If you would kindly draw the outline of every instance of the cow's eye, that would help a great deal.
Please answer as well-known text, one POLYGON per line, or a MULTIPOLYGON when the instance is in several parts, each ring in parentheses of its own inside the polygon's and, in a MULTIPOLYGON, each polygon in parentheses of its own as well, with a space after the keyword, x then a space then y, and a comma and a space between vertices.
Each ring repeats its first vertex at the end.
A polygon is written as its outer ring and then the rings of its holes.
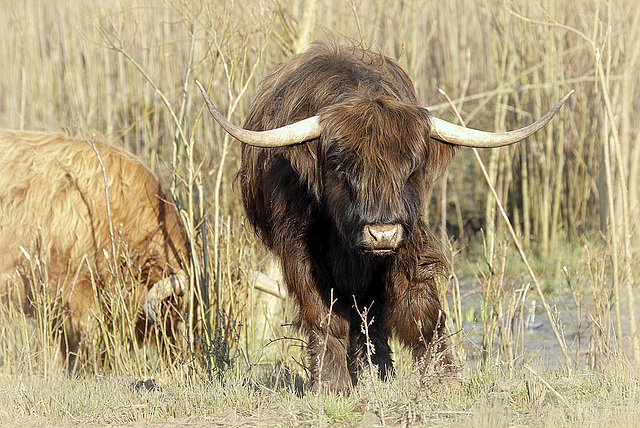
POLYGON ((421 168, 417 168, 419 169, 416 169, 408 176, 407 181, 408 184, 411 184, 415 182, 420 179, 420 176, 423 171, 421 168))

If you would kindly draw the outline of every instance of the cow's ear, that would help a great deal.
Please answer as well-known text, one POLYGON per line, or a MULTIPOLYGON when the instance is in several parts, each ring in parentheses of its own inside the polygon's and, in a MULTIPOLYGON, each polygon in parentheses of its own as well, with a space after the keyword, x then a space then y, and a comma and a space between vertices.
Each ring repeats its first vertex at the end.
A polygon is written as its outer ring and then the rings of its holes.
POLYGON ((457 146, 440 141, 431 137, 431 121, 432 115, 426 108, 418 108, 419 113, 423 118, 421 122, 423 129, 424 140, 426 144, 426 151, 427 169, 430 173, 429 182, 432 183, 448 168, 456 154, 457 146))
POLYGON ((320 163, 318 151, 319 139, 314 140, 288 147, 287 151, 289 156, 289 160, 292 166, 298 175, 300 184, 306 187, 311 195, 316 201, 320 201, 320 196, 322 192, 322 175, 320 172, 320 163))

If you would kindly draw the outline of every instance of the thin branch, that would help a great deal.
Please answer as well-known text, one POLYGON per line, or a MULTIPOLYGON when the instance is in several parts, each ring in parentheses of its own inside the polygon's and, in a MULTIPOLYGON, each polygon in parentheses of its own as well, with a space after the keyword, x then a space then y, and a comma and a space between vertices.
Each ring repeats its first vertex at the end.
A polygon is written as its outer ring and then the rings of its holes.
POLYGON ((116 254, 115 235, 113 225, 112 215, 109 194, 108 176, 106 170, 103 160, 99 152, 95 143, 95 133, 90 141, 86 139, 84 141, 92 148, 96 155, 102 170, 103 177, 105 188, 105 198, 109 227, 110 235, 112 246, 112 257, 115 262, 116 254))
POLYGON ((562 394, 561 394, 554 388, 543 378, 534 371, 529 365, 525 363, 523 367, 533 374, 540 382, 560 400, 571 412, 575 412, 575 410, 562 394))
MULTIPOLYGON (((537 277, 532 268, 525 253, 521 243, 515 231, 499 197, 492 183, 485 166, 481 158, 477 149, 473 148, 473 152, 491 192, 513 240, 520 256, 524 263, 533 281, 554 333, 563 353, 568 368, 572 366, 570 357, 564 340, 557 325, 557 321, 554 318, 550 307, 547 302, 537 277)), ((465 126, 464 121, 461 117, 455 106, 444 91, 439 90, 449 101, 462 125, 465 126)))
POLYGON ((159 87, 143 68, 123 47, 112 44, 109 48, 121 54, 134 65, 134 66, 148 82, 162 101, 175 123, 178 132, 184 144, 187 145, 188 141, 183 131, 182 126, 169 101, 159 87))

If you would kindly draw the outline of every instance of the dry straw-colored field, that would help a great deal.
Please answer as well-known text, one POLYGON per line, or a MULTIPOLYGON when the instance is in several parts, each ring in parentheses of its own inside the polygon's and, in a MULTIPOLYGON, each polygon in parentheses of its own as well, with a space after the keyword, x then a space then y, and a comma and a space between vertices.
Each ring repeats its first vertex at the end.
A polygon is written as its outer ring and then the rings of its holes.
MULTIPOLYGON (((65 132, 88 139, 99 138, 132 151, 160 175, 182 208, 192 246, 198 250, 193 286, 201 329, 183 335, 197 338, 175 363, 165 360, 151 347, 136 347, 118 323, 105 324, 90 338, 89 352, 69 374, 57 365, 57 347, 48 334, 45 308, 35 320, 26 318, 10 305, 0 307, 0 425, 68 426, 113 424, 148 425, 402 425, 637 425, 640 414, 640 343, 635 301, 640 275, 640 47, 640 8, 631 0, 509 1, 258 0, 147 0, 114 2, 25 0, 0 2, 0 127, 65 132), (293 314, 287 303, 252 289, 246 274, 258 271, 274 276, 273 263, 246 225, 233 182, 241 151, 204 112, 202 99, 193 81, 200 80, 234 123, 241 123, 261 77, 315 39, 362 45, 394 57, 407 69, 424 104, 436 115, 455 122, 457 111, 468 127, 505 131, 532 122, 571 89, 577 91, 549 126, 518 146, 478 153, 463 149, 436 187, 425 214, 451 251, 451 278, 441 289, 448 302, 450 342, 461 368, 458 378, 420 384, 404 351, 397 351, 398 378, 386 384, 366 379, 349 395, 300 394, 306 379, 302 343, 288 326, 293 314)), ((125 305, 109 308, 115 320, 132 318, 125 305)))

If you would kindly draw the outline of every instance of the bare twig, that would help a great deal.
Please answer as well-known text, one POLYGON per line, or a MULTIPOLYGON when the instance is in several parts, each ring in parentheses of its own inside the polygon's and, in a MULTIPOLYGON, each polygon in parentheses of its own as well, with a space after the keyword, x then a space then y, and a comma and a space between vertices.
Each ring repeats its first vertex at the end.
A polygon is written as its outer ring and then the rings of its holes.
MULTIPOLYGON (((86 139, 84 141, 92 148, 96 155, 102 170, 104 183, 105 187, 105 201, 106 205, 109 228, 111 241, 112 245, 112 259, 115 263, 116 255, 116 251, 115 236, 114 232, 109 193, 108 177, 104 163, 95 143, 95 133, 90 141, 86 139)), ((112 262, 109 262, 110 267, 112 262)))
POLYGON ((534 371, 529 365, 525 363, 523 367, 533 374, 540 382, 560 400, 571 412, 575 412, 575 410, 562 394, 561 394, 554 388, 543 378, 534 371))
POLYGON ((354 303, 354 307, 360 317, 362 322, 361 327, 361 331, 365 336, 368 367, 373 386, 382 425, 385 426, 385 415, 383 403, 379 390, 375 381, 376 377, 375 369, 372 360, 372 356, 375 352, 374 346, 371 342, 369 331, 369 325, 373 323, 375 319, 368 320, 368 313, 373 304, 373 301, 370 306, 365 308, 361 311, 358 307, 358 304, 355 295, 353 297, 354 303))
POLYGON ((318 372, 318 378, 317 382, 319 391, 321 388, 321 383, 322 371, 327 348, 327 342, 331 327, 331 321, 334 303, 335 303, 334 294, 334 290, 335 289, 331 288, 330 295, 330 306, 326 318, 320 323, 325 325, 326 329, 326 333, 323 342, 323 347, 319 363, 318 372))
POLYGON ((298 34, 293 44, 294 53, 300 53, 308 44, 314 29, 317 10, 317 0, 306 0, 301 22, 299 28, 298 34))
MULTIPOLYGON (((558 327, 558 321, 554 318, 550 307, 546 299, 538 280, 537 276, 534 272, 530 264, 519 239, 516 233, 496 191, 493 185, 477 149, 473 148, 473 152, 491 192, 498 206, 500 213, 504 220, 520 256, 524 263, 533 281, 554 333, 563 353, 568 368, 572 367, 571 359, 563 336, 562 336, 558 327)), ((450 102, 460 121, 464 127, 464 122, 456 108, 444 91, 440 91, 450 102)))
POLYGON ((183 130, 180 119, 177 116, 169 101, 160 88, 142 66, 121 46, 113 44, 109 46, 109 48, 121 54, 136 68, 152 87, 167 109, 173 120, 176 126, 177 131, 185 145, 188 144, 188 140, 183 130))

